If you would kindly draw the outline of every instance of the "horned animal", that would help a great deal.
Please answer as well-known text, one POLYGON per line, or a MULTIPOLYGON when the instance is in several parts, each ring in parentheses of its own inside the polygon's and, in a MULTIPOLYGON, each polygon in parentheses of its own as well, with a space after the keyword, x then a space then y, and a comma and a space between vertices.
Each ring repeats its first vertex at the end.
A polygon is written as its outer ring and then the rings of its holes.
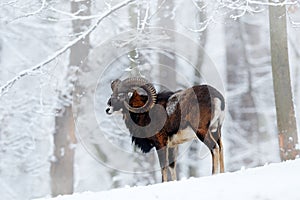
POLYGON ((212 174, 224 172, 224 168, 223 149, 221 137, 221 129, 224 118, 225 102, 221 93, 211 86, 207 85, 198 85, 179 91, 173 92, 169 91, 157 92, 153 84, 140 77, 131 77, 122 81, 118 79, 114 80, 111 84, 112 94, 108 102, 108 107, 105 112, 109 115, 117 111, 121 111, 126 125, 132 137, 132 141, 142 152, 147 153, 153 148, 155 148, 159 159, 162 175, 162 182, 168 181, 168 168, 171 176, 171 180, 176 180, 176 165, 178 145, 191 140, 197 138, 207 145, 212 155, 212 174))

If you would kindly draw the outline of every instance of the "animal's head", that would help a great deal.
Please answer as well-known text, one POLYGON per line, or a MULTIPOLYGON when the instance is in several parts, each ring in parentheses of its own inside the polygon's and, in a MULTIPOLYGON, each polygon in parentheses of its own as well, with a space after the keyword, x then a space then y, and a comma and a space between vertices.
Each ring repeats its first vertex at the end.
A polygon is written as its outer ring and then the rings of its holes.
POLYGON ((112 93, 111 97, 108 101, 107 106, 108 104, 108 108, 106 109, 106 113, 108 114, 112 114, 113 112, 122 110, 126 109, 134 113, 143 113, 149 111, 154 105, 156 101, 157 96, 156 91, 153 85, 146 80, 146 79, 138 77, 131 77, 133 78, 128 78, 122 81, 118 79, 114 80, 111 84, 112 93), (133 93, 138 94, 135 92, 137 88, 142 88, 146 93, 148 97, 147 102, 142 105, 137 107, 132 105, 135 101, 137 96, 136 95, 132 95, 133 93))

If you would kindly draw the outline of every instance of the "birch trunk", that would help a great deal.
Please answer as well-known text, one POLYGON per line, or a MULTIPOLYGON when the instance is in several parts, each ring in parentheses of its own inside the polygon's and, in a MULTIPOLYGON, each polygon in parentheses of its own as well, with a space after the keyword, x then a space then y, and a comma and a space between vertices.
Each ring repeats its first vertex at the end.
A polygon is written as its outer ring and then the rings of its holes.
MULTIPOLYGON (((270 30, 271 46, 272 70, 276 108, 277 120, 280 154, 281 160, 286 160, 295 159, 298 154, 299 156, 299 150, 296 150, 296 144, 298 144, 297 129, 295 115, 292 90, 291 87, 288 50, 287 35, 286 12, 286 6, 269 6, 269 12, 270 30)), ((283 2, 282 0, 279 2, 283 2)))

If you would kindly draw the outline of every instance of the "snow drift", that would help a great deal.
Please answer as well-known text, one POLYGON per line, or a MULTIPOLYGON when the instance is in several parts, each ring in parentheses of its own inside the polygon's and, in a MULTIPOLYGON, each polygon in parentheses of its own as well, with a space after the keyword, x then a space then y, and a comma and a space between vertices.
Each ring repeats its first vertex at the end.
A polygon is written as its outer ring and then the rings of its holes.
POLYGON ((228 200, 280 200, 284 199, 293 200, 300 200, 300 194, 299 190, 300 186, 300 159, 281 163, 266 165, 262 167, 238 171, 233 173, 226 173, 208 177, 196 178, 174 182, 170 182, 147 186, 139 187, 115 189, 113 190, 95 193, 89 192, 78 194, 62 196, 52 199, 55 200, 97 200, 101 199, 110 200, 117 200, 121 199, 126 200, 149 200, 158 199, 156 200, 176 199, 180 200, 185 199, 193 199, 228 200))

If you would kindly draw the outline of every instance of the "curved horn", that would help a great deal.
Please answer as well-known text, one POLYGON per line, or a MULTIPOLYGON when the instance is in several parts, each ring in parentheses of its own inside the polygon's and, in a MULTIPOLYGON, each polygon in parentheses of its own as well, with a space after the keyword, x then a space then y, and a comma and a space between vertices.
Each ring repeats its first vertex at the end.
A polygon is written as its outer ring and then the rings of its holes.
POLYGON ((157 97, 156 91, 153 85, 146 80, 146 79, 139 77, 131 77, 133 78, 128 78, 121 82, 123 83, 120 85, 119 91, 128 91, 132 89, 134 87, 139 87, 143 89, 144 89, 147 94, 148 98, 147 102, 142 106, 137 108, 131 107, 127 101, 124 101, 124 104, 127 109, 132 112, 137 113, 143 113, 148 111, 155 105, 157 97))

